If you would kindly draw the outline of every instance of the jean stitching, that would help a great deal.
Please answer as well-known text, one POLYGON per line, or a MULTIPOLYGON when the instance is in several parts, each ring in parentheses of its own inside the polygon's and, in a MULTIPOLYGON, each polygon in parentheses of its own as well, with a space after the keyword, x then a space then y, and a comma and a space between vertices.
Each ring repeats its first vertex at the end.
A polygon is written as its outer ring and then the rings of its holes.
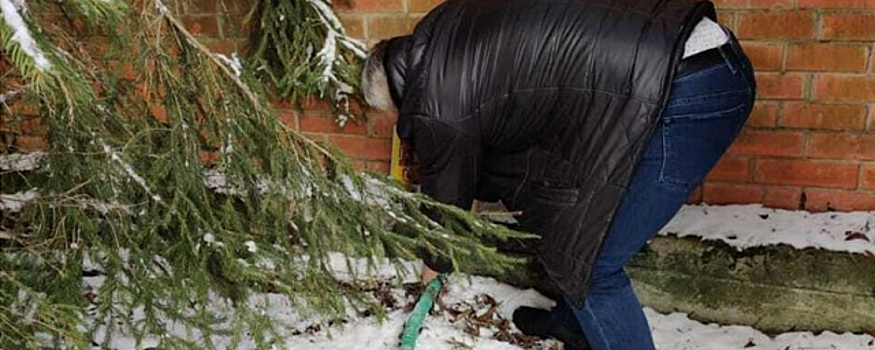
POLYGON ((665 177, 665 170, 668 151, 667 136, 667 129, 665 126, 666 121, 662 121, 663 124, 661 132, 662 142, 662 156, 659 177, 658 181, 663 182, 665 177))
MULTIPOLYGON (((658 183, 662 185, 667 189, 675 191, 681 191, 690 192, 704 181, 705 174, 687 181, 676 179, 668 176, 666 169, 668 161, 668 156, 671 152, 671 144, 668 140, 670 137, 670 128, 665 127, 663 131, 663 150, 664 150, 662 162, 658 179, 658 183)), ((729 117, 739 115, 737 112, 744 110, 749 114, 750 103, 742 103, 733 108, 712 114, 725 114, 729 117)), ((746 117, 737 123, 734 131, 736 136, 744 125, 746 117)), ((709 119, 713 120, 717 118, 685 118, 683 119, 694 121, 705 120, 709 119)), ((678 118, 669 118, 668 121, 674 120, 678 118)))
POLYGON ((700 104, 710 99, 714 99, 727 96, 728 95, 745 95, 750 94, 751 88, 748 86, 743 88, 735 90, 726 91, 704 95, 700 95, 694 96, 677 98, 672 101, 666 105, 666 108, 684 106, 692 104, 700 104))
POLYGON ((718 119, 732 116, 732 114, 742 109, 746 106, 747 102, 740 102, 737 106, 724 110, 715 112, 707 113, 692 113, 668 116, 664 117, 665 120, 697 120, 714 119, 718 119))
POLYGON ((584 308, 592 319, 598 333, 598 335, 607 347, 607 348, 603 350, 611 350, 611 345, 606 335, 605 334, 604 329, 595 314, 592 310, 591 304, 588 300, 584 300, 584 308))

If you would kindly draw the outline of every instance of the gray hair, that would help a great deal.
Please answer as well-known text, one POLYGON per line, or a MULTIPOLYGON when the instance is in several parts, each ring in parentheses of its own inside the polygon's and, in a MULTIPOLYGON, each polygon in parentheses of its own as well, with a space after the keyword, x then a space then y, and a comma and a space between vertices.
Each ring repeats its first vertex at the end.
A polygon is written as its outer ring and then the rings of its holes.
POLYGON ((382 40, 373 47, 369 52, 363 67, 361 79, 361 87, 363 95, 367 104, 376 109, 383 111, 393 111, 397 109, 392 99, 388 83, 385 67, 383 62, 385 57, 389 40, 382 40))

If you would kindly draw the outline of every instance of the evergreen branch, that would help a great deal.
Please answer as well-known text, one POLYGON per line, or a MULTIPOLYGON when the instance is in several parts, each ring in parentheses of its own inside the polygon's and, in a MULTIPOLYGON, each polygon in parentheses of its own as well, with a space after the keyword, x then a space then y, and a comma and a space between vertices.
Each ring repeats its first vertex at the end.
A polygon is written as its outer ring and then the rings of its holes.
POLYGON ((327 101, 334 111, 341 126, 350 119, 355 117, 350 109, 350 100, 363 101, 356 91, 360 67, 357 62, 365 56, 364 45, 348 36, 328 0, 295 0, 291 1, 259 0, 254 5, 248 16, 247 22, 253 27, 250 40, 249 65, 257 75, 279 98, 289 100, 299 105, 314 96, 327 101))
MULTIPOLYGON (((245 95, 251 103, 258 111, 262 111, 264 108, 261 102, 246 84, 241 81, 229 68, 226 63, 221 61, 214 53, 196 39, 185 27, 179 20, 168 11, 162 11, 161 16, 167 20, 173 27, 187 39, 188 43, 201 52, 206 57, 212 61, 245 95)), ((161 0, 154 0, 158 8, 167 8, 161 0)))
MULTIPOLYGON (((196 39, 185 27, 178 19, 167 11, 160 13, 173 27, 187 39, 189 43, 212 61, 225 75, 229 79, 244 93, 254 107, 258 110, 263 112, 263 103, 255 95, 247 85, 239 79, 238 75, 231 71, 226 62, 221 61, 214 53, 196 39)), ((316 142, 308 138, 299 138, 299 140, 304 142, 321 153, 326 157, 334 158, 334 154, 323 147, 316 142)), ((154 0, 156 4, 160 4, 159 8, 165 5, 159 0, 154 0)), ((283 126, 289 134, 294 133, 287 126, 283 126)))

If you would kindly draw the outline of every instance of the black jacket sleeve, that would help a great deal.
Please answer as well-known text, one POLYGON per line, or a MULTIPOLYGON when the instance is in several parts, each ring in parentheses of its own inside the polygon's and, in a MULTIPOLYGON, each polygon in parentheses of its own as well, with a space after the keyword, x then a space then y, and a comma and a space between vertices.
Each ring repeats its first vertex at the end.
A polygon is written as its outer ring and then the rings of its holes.
MULTIPOLYGON (((442 203, 453 205, 465 210, 470 210, 474 198, 480 173, 482 152, 477 138, 467 129, 448 124, 435 118, 425 117, 414 118, 413 137, 413 146, 419 157, 420 163, 421 188, 423 193, 442 203)), ((424 263, 434 270, 440 272, 449 272, 452 268, 452 264, 446 259, 428 254, 423 254, 424 263)), ((437 221, 441 219, 430 215, 437 221)))

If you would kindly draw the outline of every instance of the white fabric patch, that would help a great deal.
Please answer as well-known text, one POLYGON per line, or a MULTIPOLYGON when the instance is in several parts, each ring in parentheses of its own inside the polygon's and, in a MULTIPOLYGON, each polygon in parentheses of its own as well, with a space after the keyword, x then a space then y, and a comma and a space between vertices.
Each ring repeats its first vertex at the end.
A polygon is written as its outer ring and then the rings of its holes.
POLYGON ((721 46, 729 41, 729 37, 719 24, 706 17, 701 20, 696 26, 685 44, 685 49, 683 58, 687 58, 707 50, 721 46))

